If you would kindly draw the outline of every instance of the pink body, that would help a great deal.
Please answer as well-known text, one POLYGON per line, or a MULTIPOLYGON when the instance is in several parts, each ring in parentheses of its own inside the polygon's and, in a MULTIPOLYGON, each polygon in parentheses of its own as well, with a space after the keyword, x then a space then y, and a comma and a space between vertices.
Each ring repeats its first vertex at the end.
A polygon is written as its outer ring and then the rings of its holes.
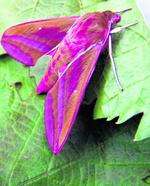
POLYGON ((113 18, 113 13, 108 11, 102 13, 98 12, 94 13, 89 13, 82 16, 76 20, 76 21, 70 29, 66 36, 59 45, 55 52, 47 70, 45 74, 37 87, 37 93, 46 93, 55 83, 58 79, 60 75, 60 67, 69 64, 72 60, 83 52, 87 49, 92 45, 97 44, 101 45, 101 46, 104 51, 106 41, 108 38, 109 33, 111 29, 112 24, 113 24, 119 20, 120 20, 120 17, 117 13, 113 18))

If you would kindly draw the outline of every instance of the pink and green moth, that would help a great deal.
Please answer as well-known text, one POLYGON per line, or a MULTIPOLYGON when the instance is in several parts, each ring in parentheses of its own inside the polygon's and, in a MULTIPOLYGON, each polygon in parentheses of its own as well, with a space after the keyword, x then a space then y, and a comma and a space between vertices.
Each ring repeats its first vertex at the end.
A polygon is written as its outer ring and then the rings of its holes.
POLYGON ((2 37, 1 43, 8 54, 20 62, 27 66, 34 66, 39 58, 44 55, 51 56, 51 59, 36 89, 37 93, 46 93, 44 118, 45 122, 45 131, 48 144, 54 154, 59 154, 61 151, 70 133, 72 127, 74 123, 87 86, 95 68, 99 56, 109 45, 109 53, 116 79, 119 86, 121 87, 116 71, 115 64, 112 56, 111 39, 111 35, 133 24, 131 24, 123 27, 113 28, 121 19, 121 14, 118 12, 105 11, 101 12, 88 13, 82 16, 64 17, 53 18, 44 20, 34 21, 28 22, 11 27, 5 31, 2 37))

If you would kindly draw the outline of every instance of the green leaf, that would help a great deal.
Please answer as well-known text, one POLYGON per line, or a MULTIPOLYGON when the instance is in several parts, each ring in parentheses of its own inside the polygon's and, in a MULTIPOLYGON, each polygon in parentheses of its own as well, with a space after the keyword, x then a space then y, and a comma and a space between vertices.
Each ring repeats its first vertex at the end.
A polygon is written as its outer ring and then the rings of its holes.
MULTIPOLYGON (((79 116, 70 138, 63 151, 59 156, 54 156, 48 148, 44 133, 43 109, 44 101, 44 96, 38 96, 35 92, 35 79, 29 77, 30 73, 28 68, 23 66, 10 58, 6 56, 0 56, 0 133, 1 137, 0 166, 0 182, 2 186, 15 186, 19 185, 48 186, 67 185, 74 186, 78 185, 95 186, 110 186, 139 185, 146 186, 149 182, 150 173, 149 172, 150 165, 149 160, 150 153, 149 152, 150 140, 148 139, 141 142, 133 142, 133 138, 141 118, 133 118, 124 125, 115 125, 101 121, 94 121, 86 114, 91 112, 91 106, 81 108, 79 116)), ((148 74, 148 65, 149 51, 148 44, 149 32, 146 28, 138 11, 134 9, 132 12, 124 14, 121 25, 132 22, 138 19, 140 23, 136 27, 132 27, 122 34, 118 42, 117 38, 115 49, 115 58, 122 83, 135 91, 133 97, 130 101, 137 110, 132 114, 125 118, 125 120, 137 113, 144 112, 144 117, 142 117, 142 122, 147 123, 148 117, 143 110, 137 108, 143 108, 143 101, 148 104, 148 93, 146 83, 146 78, 148 74), (140 93, 142 98, 137 104, 133 101, 137 99, 140 93), (134 73, 132 78, 131 67, 134 73), (134 41, 132 42, 133 35, 135 35, 134 41), (131 50, 131 53, 125 49, 131 50), (141 93, 137 92, 141 89, 141 93), (140 65, 137 69, 137 64, 140 65), (127 66, 120 66, 121 64, 127 66), (144 73, 141 74, 142 69, 144 73), (144 57, 141 55, 146 54, 144 57)), ((98 11, 106 9, 117 10, 121 10, 131 6, 135 7, 134 1, 128 0, 107 0, 54 0, 16 0, 10 1, 6 0, 1 2, 0 10, 0 34, 4 31, 6 27, 13 25, 22 21, 37 18, 44 18, 52 16, 80 14, 85 12, 94 11, 98 11)), ((119 115, 117 114, 111 115, 111 109, 109 116, 107 108, 103 110, 105 104, 111 105, 112 110, 117 103, 115 96, 121 95, 118 91, 110 68, 108 66, 104 72, 103 83, 99 85, 102 87, 98 95, 99 98, 95 110, 95 116, 100 117, 108 117, 110 119, 119 115), (98 103, 100 103, 99 99, 103 100, 101 108, 98 103), (104 81, 107 77, 107 82, 104 81)), ((126 107, 119 104, 120 110, 124 111, 129 111, 127 102, 129 99, 127 96, 131 95, 128 90, 120 100, 121 102, 126 103, 126 107)), ((100 87, 96 84, 91 91, 96 90, 100 87)), ((150 134, 147 131, 143 133, 141 128, 142 135, 150 134)), ((38 72, 36 68, 32 75, 38 72)), ((37 73, 38 77, 40 77, 41 73, 37 73)), ((90 100, 93 94, 89 94, 90 100)))
POLYGON ((94 185, 98 186, 113 185, 117 186, 124 185, 132 185, 134 179, 135 185, 146 185, 149 174, 148 170, 150 166, 149 161, 150 152, 149 151, 150 140, 142 142, 133 142, 133 136, 136 130, 139 119, 134 118, 125 125, 119 126, 107 123, 103 121, 94 122, 86 113, 90 113, 91 106, 88 107, 90 108, 82 107, 77 122, 72 132, 71 138, 65 146, 64 151, 58 156, 54 156, 49 150, 44 136, 43 121, 43 103, 44 97, 35 94, 34 90, 35 86, 34 79, 29 77, 29 69, 16 62, 8 57, 0 57, 0 79, 4 79, 0 83, 1 96, 0 97, 0 117, 1 121, 0 125, 1 131, 1 146, 3 150, 0 156, 1 173, 0 175, 1 185, 17 186, 18 185, 41 185, 46 186, 69 185, 73 186, 80 185, 85 185, 89 186, 94 185))
POLYGON ((96 119, 106 117, 110 120, 115 117, 119 116, 118 124, 123 122, 130 118, 134 115, 142 112, 143 116, 136 134, 135 136, 135 140, 141 140, 150 137, 150 127, 149 123, 150 117, 149 112, 150 98, 149 100, 150 90, 149 84, 150 80, 150 73, 149 69, 150 63, 150 30, 146 26, 141 16, 135 6, 132 12, 123 15, 121 25, 124 25, 128 23, 132 23, 138 21, 137 25, 125 30, 122 34, 118 34, 114 35, 114 58, 117 65, 119 76, 124 89, 123 93, 120 91, 115 81, 113 73, 110 67, 110 64, 105 67, 101 81, 100 88, 97 93, 97 100, 94 112, 94 118, 96 119), (116 37, 119 36, 119 39, 116 37))

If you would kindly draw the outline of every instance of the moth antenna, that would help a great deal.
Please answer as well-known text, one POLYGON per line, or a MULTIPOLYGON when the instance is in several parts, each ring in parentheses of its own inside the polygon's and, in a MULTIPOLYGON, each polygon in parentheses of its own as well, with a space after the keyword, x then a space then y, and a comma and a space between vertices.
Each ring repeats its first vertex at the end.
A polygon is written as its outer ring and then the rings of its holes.
POLYGON ((123 26, 117 27, 112 30, 111 31, 110 33, 112 34, 120 32, 127 28, 135 25, 139 23, 137 22, 133 22, 135 23, 131 23, 123 26))
POLYGON ((117 12, 117 13, 122 14, 124 13, 132 10, 131 6, 130 8, 125 9, 117 12))
POLYGON ((123 88, 121 84, 118 76, 117 69, 113 56, 112 51, 112 37, 113 36, 109 35, 109 56, 110 58, 113 71, 116 81, 117 84, 120 90, 123 91, 123 88))

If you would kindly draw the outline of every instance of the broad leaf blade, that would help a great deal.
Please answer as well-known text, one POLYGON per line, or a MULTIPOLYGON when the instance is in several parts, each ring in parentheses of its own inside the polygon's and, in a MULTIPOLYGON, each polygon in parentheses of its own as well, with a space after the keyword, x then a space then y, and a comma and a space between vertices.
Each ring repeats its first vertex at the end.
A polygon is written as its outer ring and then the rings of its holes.
MULTIPOLYGON (((117 186, 124 185, 139 185, 146 186, 149 181, 150 176, 149 171, 150 166, 149 159, 150 154, 149 149, 150 143, 149 139, 139 142, 133 142, 133 138, 140 120, 131 120, 123 125, 111 125, 102 121, 94 122, 91 118, 87 118, 87 113, 91 113, 91 106, 87 109, 80 112, 78 119, 70 139, 61 155, 56 157, 52 155, 48 148, 44 135, 43 108, 44 97, 35 95, 35 82, 34 78, 29 78, 29 69, 9 58, 4 58, 0 57, 0 108, 1 152, 0 166, 1 171, 0 178, 1 185, 8 185, 12 186, 21 185, 41 185, 46 186, 69 185, 74 186, 78 185, 97 186, 113 185, 117 186)), ((93 11, 98 11, 106 9, 119 10, 129 7, 135 7, 134 0, 128 0, 124 1, 118 0, 111 0, 107 1, 103 0, 88 0, 48 1, 50 0, 34 1, 15 0, 13 1, 5 1, 1 2, 0 12, 2 33, 6 27, 17 23, 27 19, 39 18, 43 18, 55 15, 69 15, 93 11), (33 12, 33 4, 37 3, 36 7, 33 12)), ((146 38, 143 47, 147 42, 149 37, 149 32, 144 25, 142 26, 137 25, 123 33, 121 39, 117 41, 115 50, 114 50, 117 61, 118 70, 123 84, 128 82, 124 76, 128 74, 128 69, 132 63, 134 56, 133 55, 126 57, 126 53, 123 55, 117 56, 120 52, 125 53, 127 44, 132 51, 133 45, 141 47, 142 38, 146 38), (136 42, 132 42, 132 32, 138 32, 136 42), (127 66, 123 68, 119 64, 125 65, 127 62, 127 66), (129 37, 127 43, 125 37, 129 37), (121 44, 124 39, 124 45, 121 44), (139 36, 142 32, 142 37, 139 36)), ((99 117, 108 117, 107 112, 103 110, 104 106, 108 102, 112 109, 118 100, 113 99, 113 95, 119 92, 113 77, 111 69, 107 67, 105 76, 98 95, 99 100, 103 100, 102 107, 97 107, 100 111, 99 117), (106 95, 110 97, 109 102, 103 92, 101 97, 101 91, 107 93, 106 95), (109 91, 111 86, 113 91, 109 91)), ((138 106, 143 102, 148 103, 149 94, 146 81, 140 83, 144 86, 138 85, 134 90, 138 98, 139 89, 147 88, 141 94, 143 100, 137 104, 137 110, 125 119, 139 112, 138 106)), ((123 15, 122 25, 142 19, 138 12, 133 9, 133 11, 123 15)), ((148 136, 149 132, 143 127, 149 121, 149 117, 145 110, 144 116, 141 121, 138 136, 148 136)), ((149 56, 147 47, 144 58, 141 55, 140 68, 136 68, 136 71, 141 68, 146 68, 146 62, 149 56)), ((140 80, 139 76, 144 77, 147 70, 140 76, 133 70, 135 75, 132 80, 140 80)), ((110 115, 109 119, 115 117, 119 114, 110 115)), ((128 100, 125 95, 121 100, 128 100)), ((100 86, 95 85, 94 91, 100 86)), ((120 109, 126 109, 120 105, 120 109)), ((132 84, 130 79, 129 83, 132 84)))
MULTIPOLYGON (((103 73, 102 83, 101 84, 102 88, 98 91, 98 97, 94 113, 94 118, 98 118, 107 117, 109 121, 115 117, 119 116, 119 119, 117 123, 122 123, 134 115, 143 112, 144 114, 134 140, 141 140, 145 138, 150 137, 149 116, 148 111, 150 100, 148 95, 150 94, 149 83, 150 71, 149 73, 150 57, 150 32, 143 21, 143 18, 139 15, 139 11, 135 7, 133 13, 128 14, 123 16, 123 21, 122 25, 125 25, 125 22, 134 22, 138 19, 138 24, 133 27, 128 29, 121 34, 119 38, 114 45, 114 58, 116 62, 118 69, 119 76, 124 88, 124 92, 120 92, 118 88, 114 79, 114 76, 110 67, 110 64, 108 65, 103 73)), ((114 35, 114 39, 118 39, 114 35)))

